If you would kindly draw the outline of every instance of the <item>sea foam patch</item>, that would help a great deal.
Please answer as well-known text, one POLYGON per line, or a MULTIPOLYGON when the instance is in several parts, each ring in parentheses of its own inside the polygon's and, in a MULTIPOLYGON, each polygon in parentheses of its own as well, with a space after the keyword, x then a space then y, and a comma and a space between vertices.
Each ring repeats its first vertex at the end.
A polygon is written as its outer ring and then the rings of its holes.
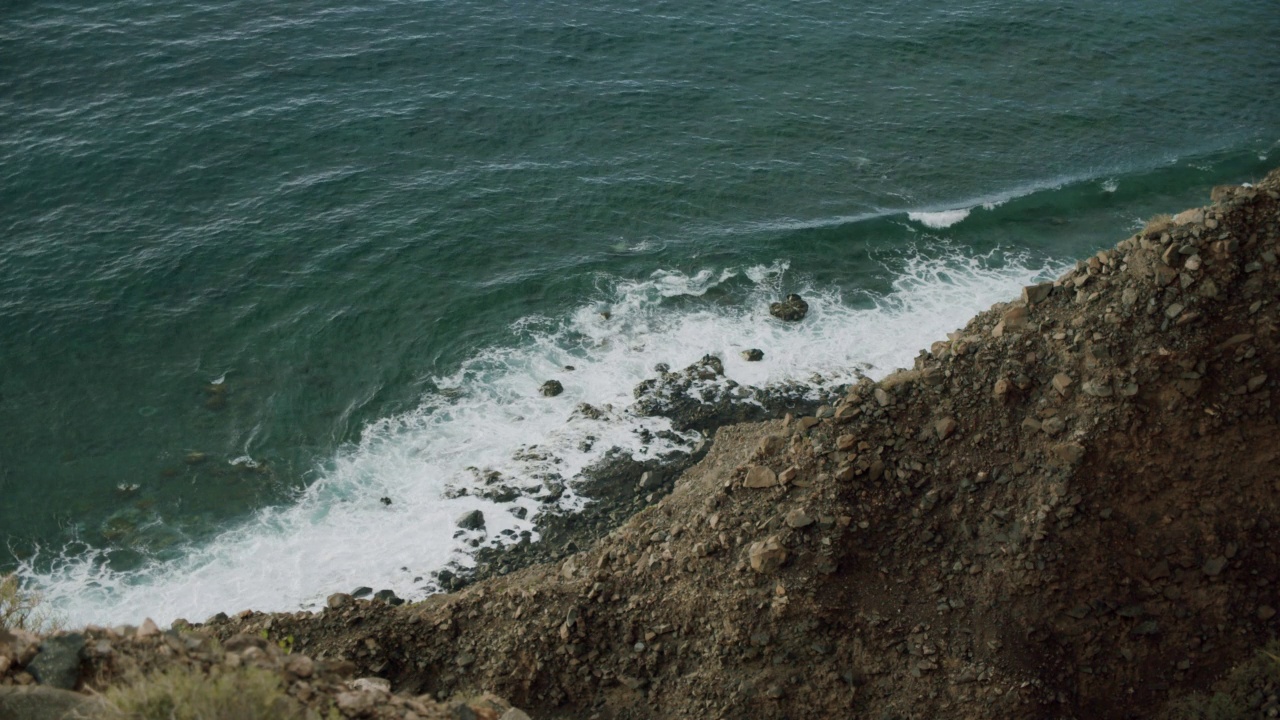
POLYGON ((961 208, 941 211, 916 211, 907 213, 909 219, 934 229, 940 229, 952 226, 967 219, 973 208, 961 208))
POLYGON ((155 560, 136 571, 112 572, 97 552, 64 553, 51 570, 37 571, 38 557, 22 569, 68 624, 138 622, 147 616, 166 624, 179 616, 198 621, 220 611, 318 608, 328 594, 366 585, 415 600, 430 592, 429 573, 452 563, 467 567, 473 545, 507 543, 534 531, 532 521, 548 502, 571 512, 584 501, 573 493, 574 477, 614 447, 641 460, 662 453, 687 451, 696 438, 659 433, 670 428, 666 419, 629 414, 633 388, 661 362, 677 370, 710 353, 722 358, 728 378, 754 386, 788 382, 842 383, 908 366, 918 350, 962 325, 976 311, 1016 295, 1021 286, 1062 269, 955 253, 898 256, 884 265, 893 278, 889 293, 851 297, 792 278, 787 263, 686 273, 661 270, 637 281, 602 276, 600 295, 558 318, 527 317, 512 327, 516 340, 511 345, 481 350, 449 376, 434 378, 437 391, 425 396, 417 410, 370 424, 358 444, 336 455, 291 505, 265 509, 209 542, 185 548, 177 559, 155 560), (802 323, 783 323, 768 316, 768 305, 785 287, 803 294, 811 309, 802 323), (484 513, 484 529, 461 530, 456 519, 474 509, 484 513), (732 285, 734 302, 705 298, 709 290, 732 285), (545 398, 538 387, 552 378, 563 385, 563 394, 545 398), (749 347, 763 350, 763 360, 749 363, 740 353, 749 347), (590 403, 599 413, 574 412, 580 403, 590 403))

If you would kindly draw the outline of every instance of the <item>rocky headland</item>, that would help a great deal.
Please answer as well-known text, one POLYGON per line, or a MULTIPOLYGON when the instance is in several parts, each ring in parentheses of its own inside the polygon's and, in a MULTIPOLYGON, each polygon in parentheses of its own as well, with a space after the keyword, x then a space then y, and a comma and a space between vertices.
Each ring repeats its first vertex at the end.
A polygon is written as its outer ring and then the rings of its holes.
POLYGON ((1081 262, 1055 282, 1031 286, 920 353, 913 368, 853 386, 828 405, 782 418, 719 427, 705 455, 633 515, 597 522, 594 541, 561 550, 554 562, 514 563, 458 591, 399 606, 337 594, 320 613, 221 615, 194 626, 93 629, 43 639, 19 632, 0 633, 0 705, 52 685, 81 698, 149 669, 180 663, 210 672, 250 664, 277 674, 287 692, 314 712, 354 717, 663 718, 667 717, 1130 718, 1197 717, 1187 700, 1230 679, 1248 718, 1280 716, 1280 670, 1229 675, 1256 656, 1280 630, 1280 429, 1273 399, 1280 376, 1280 171, 1254 186, 1215 188, 1211 205, 1152 221, 1144 230, 1081 262))

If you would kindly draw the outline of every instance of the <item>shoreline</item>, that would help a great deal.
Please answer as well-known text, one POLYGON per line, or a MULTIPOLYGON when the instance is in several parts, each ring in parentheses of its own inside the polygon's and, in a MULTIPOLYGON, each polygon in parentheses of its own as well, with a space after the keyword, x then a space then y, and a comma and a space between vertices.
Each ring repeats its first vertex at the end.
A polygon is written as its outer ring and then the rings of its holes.
MULTIPOLYGON (((1253 187, 1215 187, 1212 205, 1154 219, 1144 230, 1083 260, 1056 281, 1026 287, 1021 298, 993 306, 918 356, 914 368, 850 387, 829 413, 719 427, 704 457, 673 482, 671 492, 552 564, 533 564, 401 608, 335 594, 321 613, 242 613, 161 633, 98 629, 85 632, 120 657, 152 664, 166 637, 266 638, 304 656, 388 681, 387 688, 349 689, 370 703, 366 717, 409 717, 396 697, 436 701, 494 691, 534 717, 794 716, 901 715, 958 718, 1081 718, 1164 717, 1250 658, 1278 633, 1280 558, 1272 540, 1280 515, 1275 467, 1280 433, 1274 397, 1280 377, 1280 170, 1253 187)), ((92 653, 77 664, 76 688, 102 687, 120 679, 125 663, 92 653)), ((20 682, 35 655, 0 670, 0 686, 20 682)), ((1280 672, 1262 688, 1280 689, 1280 672)))

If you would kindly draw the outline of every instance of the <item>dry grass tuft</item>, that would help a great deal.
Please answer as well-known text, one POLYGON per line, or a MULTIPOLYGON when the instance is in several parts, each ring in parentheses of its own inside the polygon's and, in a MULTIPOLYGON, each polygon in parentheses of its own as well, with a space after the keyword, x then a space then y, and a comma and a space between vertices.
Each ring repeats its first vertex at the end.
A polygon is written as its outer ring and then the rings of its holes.
POLYGON ((46 632, 58 630, 59 624, 39 607, 41 599, 39 594, 24 588, 16 574, 0 574, 0 629, 13 629, 34 632, 46 632))
POLYGON ((1142 235, 1149 237, 1158 236, 1173 226, 1173 216, 1166 214, 1159 214, 1152 217, 1146 224, 1141 232, 1142 235))
POLYGON ((272 672, 258 668, 246 667, 210 675, 185 667, 176 667, 139 678, 126 685, 111 688, 103 696, 102 708, 96 718, 103 720, 300 720, 305 716, 302 706, 285 693, 280 677, 272 672))

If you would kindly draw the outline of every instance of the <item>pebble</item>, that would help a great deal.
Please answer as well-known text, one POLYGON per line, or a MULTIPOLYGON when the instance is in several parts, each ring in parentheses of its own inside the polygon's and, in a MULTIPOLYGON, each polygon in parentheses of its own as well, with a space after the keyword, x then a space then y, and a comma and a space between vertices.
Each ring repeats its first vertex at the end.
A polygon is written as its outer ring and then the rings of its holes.
POLYGON ((1064 373, 1057 373, 1051 380, 1052 387, 1061 395, 1066 395, 1070 386, 1073 382, 1072 378, 1064 373))
POLYGON ((953 434, 957 426, 955 419, 949 416, 940 420, 935 423, 935 430, 939 439, 946 439, 953 434))

